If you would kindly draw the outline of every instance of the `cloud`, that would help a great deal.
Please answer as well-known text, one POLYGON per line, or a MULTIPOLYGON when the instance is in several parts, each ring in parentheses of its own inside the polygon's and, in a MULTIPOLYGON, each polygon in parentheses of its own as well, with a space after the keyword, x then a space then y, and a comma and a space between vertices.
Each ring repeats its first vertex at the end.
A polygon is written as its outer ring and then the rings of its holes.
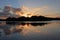
POLYGON ((60 17, 60 12, 57 11, 59 10, 57 10, 52 7, 48 6, 43 6, 45 7, 41 7, 41 9, 38 13, 38 14, 49 17, 60 17))
MULTIPOLYGON (((0 9, 1 13, 0 11, 0 16, 5 16, 9 17, 7 16, 14 17, 23 16, 27 17, 36 16, 40 16, 41 15, 49 17, 60 17, 60 13, 53 10, 53 8, 49 6, 44 6, 37 8, 31 8, 24 6, 22 6, 21 11, 18 11, 18 10, 14 12, 7 13, 1 10, 0 9), (22 12, 22 13, 21 14, 21 12, 22 12)), ((16 10, 16 9, 17 8, 13 9, 16 10)))
POLYGON ((0 17, 4 16, 9 17, 17 17, 17 16, 14 11, 15 10, 18 8, 14 8, 9 5, 7 6, 6 6, 2 9, 4 10, 0 10, 0 17))
MULTIPOLYGON (((41 14, 40 13, 49 8, 47 7, 49 6, 46 6, 38 8, 31 8, 24 6, 20 9, 22 9, 23 15, 23 16, 27 17, 27 16, 31 17, 32 16, 40 16, 41 14)), ((22 16, 21 14, 20 16, 22 16)))

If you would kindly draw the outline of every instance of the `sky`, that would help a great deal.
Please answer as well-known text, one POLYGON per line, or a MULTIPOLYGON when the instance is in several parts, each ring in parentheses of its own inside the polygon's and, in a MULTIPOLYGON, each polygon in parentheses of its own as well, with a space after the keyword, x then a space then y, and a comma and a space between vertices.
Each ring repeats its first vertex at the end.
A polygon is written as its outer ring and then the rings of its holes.
POLYGON ((60 0, 0 0, 0 8, 2 8, 7 5, 10 5, 15 8, 22 8, 20 7, 25 6, 29 8, 40 8, 40 12, 38 14, 51 17, 60 17, 60 0))

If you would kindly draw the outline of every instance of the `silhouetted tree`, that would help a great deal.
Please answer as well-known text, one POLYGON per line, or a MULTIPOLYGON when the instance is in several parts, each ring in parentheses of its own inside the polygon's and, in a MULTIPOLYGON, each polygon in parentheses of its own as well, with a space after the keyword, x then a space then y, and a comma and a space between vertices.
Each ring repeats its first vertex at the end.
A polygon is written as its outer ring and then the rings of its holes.
POLYGON ((10 18, 12 17, 9 17, 5 20, 8 21, 15 21, 18 20, 14 17, 10 18))
POLYGON ((22 16, 22 17, 17 18, 13 17, 9 17, 5 20, 8 21, 45 21, 56 20, 60 20, 60 18, 53 18, 41 16, 32 16, 31 18, 22 16))

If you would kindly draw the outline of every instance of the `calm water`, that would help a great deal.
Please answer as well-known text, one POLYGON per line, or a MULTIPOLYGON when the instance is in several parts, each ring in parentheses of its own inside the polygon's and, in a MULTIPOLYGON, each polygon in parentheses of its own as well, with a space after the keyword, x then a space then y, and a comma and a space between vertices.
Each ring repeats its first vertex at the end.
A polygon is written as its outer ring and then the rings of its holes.
POLYGON ((40 22, 34 22, 36 21, 32 22, 22 22, 24 23, 20 22, 15 22, 11 23, 7 22, 1 22, 0 20, 0 40, 60 40, 60 21, 46 21, 42 22, 44 21, 40 22))

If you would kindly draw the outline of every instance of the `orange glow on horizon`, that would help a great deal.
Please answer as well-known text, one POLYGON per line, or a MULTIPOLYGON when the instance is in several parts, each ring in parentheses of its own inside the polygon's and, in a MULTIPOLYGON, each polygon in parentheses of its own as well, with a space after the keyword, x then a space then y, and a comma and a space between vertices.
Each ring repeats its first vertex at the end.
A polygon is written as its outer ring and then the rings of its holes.
POLYGON ((39 14, 34 13, 37 12, 41 9, 40 8, 36 8, 33 10, 29 10, 29 8, 24 6, 22 7, 22 11, 20 11, 16 10, 16 14, 20 16, 29 17, 35 16, 39 16, 39 14), (31 13, 31 11, 32 11, 32 12, 31 13))
POLYGON ((46 13, 43 11, 48 10, 49 10, 48 6, 46 6, 39 8, 29 8, 25 6, 22 6, 21 10, 22 9, 21 11, 16 10, 16 15, 21 16, 27 17, 38 16, 43 15, 41 16, 52 17, 54 18, 59 17, 57 15, 52 12, 48 12, 46 13), (48 13, 48 14, 47 15, 47 13, 48 13))

